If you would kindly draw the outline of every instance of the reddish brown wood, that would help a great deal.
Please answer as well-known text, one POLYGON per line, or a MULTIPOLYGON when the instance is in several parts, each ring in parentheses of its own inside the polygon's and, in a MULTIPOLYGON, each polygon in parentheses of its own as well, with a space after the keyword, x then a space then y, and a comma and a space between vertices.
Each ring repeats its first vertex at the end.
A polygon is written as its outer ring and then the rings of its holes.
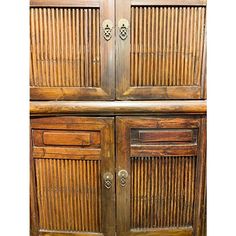
POLYGON ((145 143, 148 142, 172 142, 177 141, 175 142, 192 141, 193 139, 193 132, 190 130, 156 130, 150 131, 144 130, 140 130, 139 133, 139 139, 140 141, 145 143))

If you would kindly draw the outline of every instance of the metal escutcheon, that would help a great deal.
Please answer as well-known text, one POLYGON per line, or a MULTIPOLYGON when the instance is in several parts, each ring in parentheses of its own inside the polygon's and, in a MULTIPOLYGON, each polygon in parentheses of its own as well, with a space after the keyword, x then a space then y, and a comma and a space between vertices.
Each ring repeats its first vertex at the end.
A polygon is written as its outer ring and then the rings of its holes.
POLYGON ((121 170, 118 172, 118 176, 120 179, 120 185, 123 187, 125 187, 127 182, 128 174, 129 173, 125 170, 121 170))
POLYGON ((124 40, 128 37, 128 33, 129 23, 127 19, 120 19, 118 23, 119 33, 119 37, 123 40, 124 40))
POLYGON ((105 188, 110 189, 112 186, 113 175, 109 172, 105 172, 107 173, 104 173, 103 177, 104 183, 105 188))
POLYGON ((111 20, 107 19, 105 20, 104 20, 102 25, 103 31, 103 36, 105 40, 109 41, 112 37, 112 32, 113 24, 111 20))

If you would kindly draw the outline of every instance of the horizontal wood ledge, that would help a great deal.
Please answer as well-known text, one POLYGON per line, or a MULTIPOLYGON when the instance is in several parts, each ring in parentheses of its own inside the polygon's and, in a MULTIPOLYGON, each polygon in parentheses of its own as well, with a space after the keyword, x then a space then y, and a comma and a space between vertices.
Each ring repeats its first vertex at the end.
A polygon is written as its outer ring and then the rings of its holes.
POLYGON ((51 114, 124 114, 157 113, 171 113, 202 114, 206 114, 206 100, 194 100, 190 101, 36 101, 30 101, 30 115, 51 114))

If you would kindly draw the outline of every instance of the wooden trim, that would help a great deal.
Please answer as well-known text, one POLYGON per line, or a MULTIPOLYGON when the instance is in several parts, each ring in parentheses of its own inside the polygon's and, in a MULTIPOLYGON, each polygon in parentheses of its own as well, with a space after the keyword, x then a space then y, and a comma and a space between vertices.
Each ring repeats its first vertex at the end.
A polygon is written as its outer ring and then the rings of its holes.
POLYGON ((32 152, 33 158, 42 158, 47 159, 45 158, 56 159, 74 159, 93 160, 100 160, 101 152, 101 150, 99 149, 87 149, 71 148, 51 147, 33 147, 32 152))
POLYGON ((197 171, 197 181, 198 185, 196 190, 195 203, 194 210, 195 208, 194 217, 194 231, 196 235, 197 236, 202 236, 202 227, 203 227, 202 223, 202 219, 204 216, 204 208, 203 210, 204 204, 204 199, 206 192, 206 144, 207 139, 206 134, 207 130, 206 129, 206 119, 205 117, 201 119, 201 123, 199 135, 199 140, 200 140, 198 152, 199 152, 198 156, 197 171))
POLYGON ((91 114, 95 113, 100 114, 134 114, 147 113, 156 114, 154 113, 163 114, 167 113, 180 114, 184 113, 189 114, 205 114, 207 106, 205 100, 195 100, 191 101, 64 101, 56 102, 58 101, 44 102, 30 102, 30 111, 31 115, 50 114, 91 114))
POLYGON ((118 27, 120 18, 121 19, 125 19, 129 21, 127 22, 131 22, 130 16, 131 14, 131 8, 130 1, 116 0, 116 54, 116 98, 119 100, 125 100, 120 98, 124 95, 123 93, 127 91, 129 89, 130 85, 130 31, 130 26, 128 27, 127 38, 123 41, 119 36, 119 27, 118 27))
POLYGON ((128 87, 129 85, 129 81, 127 81, 127 90, 124 90, 123 93, 118 95, 118 99, 121 100, 137 100, 141 99, 145 100, 160 99, 200 99, 201 97, 200 92, 201 94, 201 87, 197 86, 169 86, 149 87, 151 86, 145 87, 128 87))
POLYGON ((43 236, 65 236, 69 235, 76 236, 102 236, 105 234, 100 233, 96 233, 88 232, 84 233, 78 232, 60 231, 40 230, 40 234, 38 235, 43 236))
POLYGON ((140 231, 132 230, 129 234, 129 236, 143 236, 141 235, 150 236, 192 236, 193 230, 193 228, 191 227, 182 227, 180 228, 175 228, 157 229, 149 231, 140 231))
POLYGON ((38 87, 30 87, 30 99, 33 100, 78 100, 104 100, 104 99, 108 100, 112 100, 114 98, 111 98, 109 93, 107 93, 101 88, 85 88, 79 87, 81 88, 69 87, 60 87, 56 88, 44 87, 36 88, 38 87))
POLYGON ((177 5, 186 6, 204 6, 208 3, 207 2, 206 0, 131 0, 131 5, 140 6, 145 6, 152 5, 150 6, 161 5, 166 5, 164 6, 170 5, 179 6, 177 5))
POLYGON ((197 155, 198 151, 197 146, 196 144, 192 145, 142 145, 134 146, 136 145, 131 145, 130 151, 130 155, 133 156, 137 157, 154 156, 193 156, 197 155))
POLYGON ((33 7, 99 7, 100 5, 100 0, 30 0, 30 6, 33 7))

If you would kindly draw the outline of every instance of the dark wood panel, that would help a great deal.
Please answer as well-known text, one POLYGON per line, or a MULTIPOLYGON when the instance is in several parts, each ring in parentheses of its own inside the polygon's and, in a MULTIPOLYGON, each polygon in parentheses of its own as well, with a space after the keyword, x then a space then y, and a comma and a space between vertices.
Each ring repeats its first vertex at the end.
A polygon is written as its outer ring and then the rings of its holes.
POLYGON ((157 113, 157 114, 164 113, 181 113, 202 114, 206 114, 206 101, 120 101, 108 102, 110 101, 102 102, 95 101, 93 102, 80 102, 82 101, 71 102, 73 101, 67 102, 62 101, 58 102, 30 102, 30 111, 31 115, 48 114, 85 114, 124 114, 157 113))
POLYGON ((140 141, 145 143, 150 142, 182 142, 187 141, 191 142, 193 139, 193 131, 191 130, 139 130, 138 132, 140 141))

